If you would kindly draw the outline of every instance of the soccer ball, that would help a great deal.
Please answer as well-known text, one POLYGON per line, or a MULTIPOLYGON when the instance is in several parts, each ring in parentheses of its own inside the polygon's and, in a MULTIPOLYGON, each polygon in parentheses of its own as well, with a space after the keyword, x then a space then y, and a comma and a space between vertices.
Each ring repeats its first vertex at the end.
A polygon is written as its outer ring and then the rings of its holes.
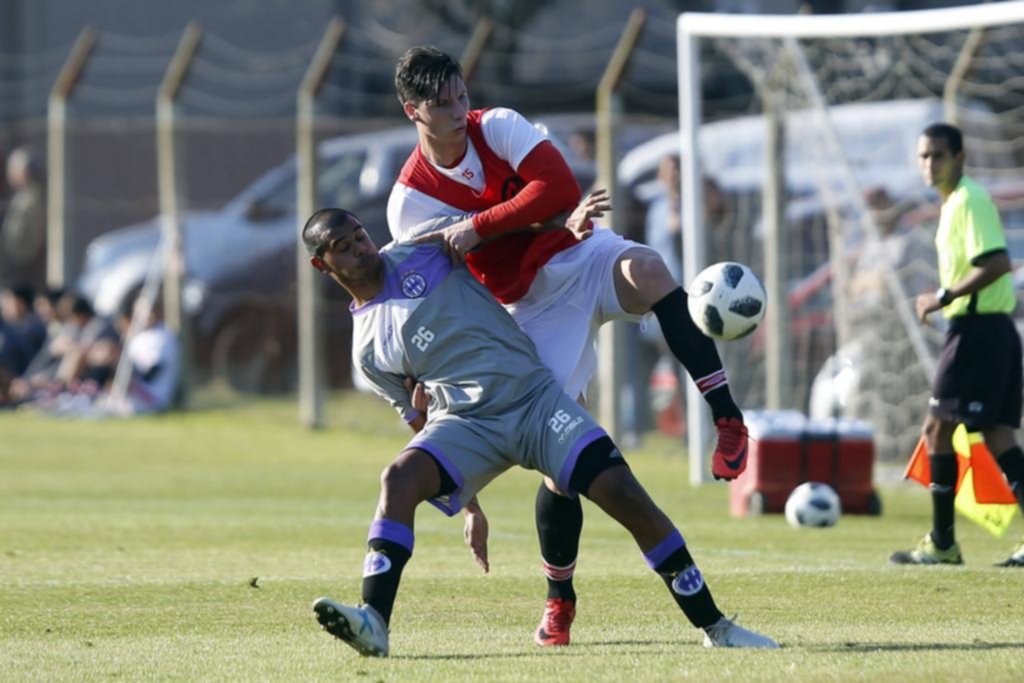
POLYGON ((785 517, 788 523, 794 528, 807 527, 830 527, 836 524, 841 514, 841 503, 839 497, 833 488, 826 484, 817 482, 805 482, 794 489, 789 496, 785 505, 785 517))
POLYGON ((733 262, 720 262, 707 267, 694 280, 689 290, 688 309, 693 320, 706 336, 722 340, 732 340, 741 338, 752 333, 764 316, 766 301, 765 289, 757 277, 747 266, 733 262))

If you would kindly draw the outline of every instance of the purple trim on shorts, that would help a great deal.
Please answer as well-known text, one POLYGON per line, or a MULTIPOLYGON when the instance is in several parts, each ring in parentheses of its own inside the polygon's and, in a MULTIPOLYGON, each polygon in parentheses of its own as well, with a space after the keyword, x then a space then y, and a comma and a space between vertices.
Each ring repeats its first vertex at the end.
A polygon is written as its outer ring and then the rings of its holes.
POLYGON ((425 299, 451 272, 453 267, 450 258, 436 245, 424 245, 416 248, 407 258, 397 263, 386 252, 381 254, 385 264, 386 273, 383 289, 376 297, 358 307, 351 303, 349 307, 352 315, 361 315, 375 305, 381 304, 393 299, 425 299))
POLYGON ((607 433, 601 427, 595 427, 578 438, 574 444, 566 461, 563 465, 558 477, 558 485, 560 490, 572 494, 578 493, 570 490, 569 484, 578 459, 581 452, 584 448, 600 438, 606 437, 607 433))
POLYGON ((677 550, 685 546, 685 542, 680 532, 675 529, 653 548, 644 554, 645 560, 651 569, 655 569, 677 550))
POLYGON ((456 488, 448 497, 447 503, 439 498, 432 498, 427 501, 448 516, 453 516, 463 507, 463 503, 460 499, 460 494, 464 486, 465 481, 462 474, 443 453, 439 448, 425 441, 410 443, 408 447, 422 450, 431 454, 455 483, 456 488))
POLYGON ((414 533, 412 529, 402 523, 391 520, 384 519, 374 520, 370 527, 367 542, 376 539, 380 539, 390 541, 398 544, 404 547, 412 554, 414 543, 414 533))

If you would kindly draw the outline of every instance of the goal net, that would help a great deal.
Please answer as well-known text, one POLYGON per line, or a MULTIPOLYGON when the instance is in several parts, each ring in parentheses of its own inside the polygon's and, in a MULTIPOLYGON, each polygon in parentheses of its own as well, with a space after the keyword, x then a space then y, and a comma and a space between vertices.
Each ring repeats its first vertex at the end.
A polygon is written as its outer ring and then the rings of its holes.
MULTIPOLYGON (((929 124, 943 120, 959 125, 965 134, 966 172, 985 185, 999 204, 1014 264, 1024 256, 1024 2, 1006 2, 943 10, 836 16, 736 16, 685 13, 679 20, 681 158, 683 163, 684 261, 687 282, 706 264, 729 259, 744 262, 763 275, 769 294, 768 318, 753 337, 721 346, 733 389, 743 407, 795 408, 816 416, 857 417, 872 423, 880 459, 899 460, 909 456, 927 410, 930 381, 945 325, 937 314, 930 325, 918 324, 913 311, 914 296, 937 287, 937 264, 933 240, 939 209, 938 195, 924 186, 916 166, 916 137, 929 124)), ((699 453, 708 429, 697 395, 689 395, 690 453, 699 453)))

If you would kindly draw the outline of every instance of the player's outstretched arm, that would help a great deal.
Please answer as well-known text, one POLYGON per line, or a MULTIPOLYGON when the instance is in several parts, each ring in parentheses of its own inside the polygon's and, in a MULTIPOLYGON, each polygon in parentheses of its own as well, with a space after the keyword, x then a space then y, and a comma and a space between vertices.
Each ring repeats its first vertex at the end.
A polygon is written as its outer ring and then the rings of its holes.
POLYGON ((527 227, 511 228, 483 238, 473 226, 473 218, 467 218, 439 229, 435 229, 410 240, 414 243, 437 241, 443 242, 447 253, 456 261, 463 261, 467 253, 480 244, 488 242, 508 234, 530 231, 557 230, 567 229, 581 240, 589 238, 593 231, 593 219, 602 217, 612 208, 608 191, 602 188, 592 192, 570 212, 564 211, 556 214, 544 221, 531 224, 527 227))

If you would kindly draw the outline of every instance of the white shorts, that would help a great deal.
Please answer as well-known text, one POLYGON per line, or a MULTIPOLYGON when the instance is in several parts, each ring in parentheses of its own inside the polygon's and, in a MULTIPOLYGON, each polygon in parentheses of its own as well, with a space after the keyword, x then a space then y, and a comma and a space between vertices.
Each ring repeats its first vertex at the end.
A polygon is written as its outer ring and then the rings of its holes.
POLYGON ((625 312, 620 305, 615 288, 614 269, 619 258, 627 251, 634 248, 651 249, 645 245, 626 239, 609 229, 596 228, 590 238, 557 254, 540 269, 527 294, 522 299, 504 306, 534 343, 542 362, 550 369, 559 385, 574 399, 585 394, 587 387, 597 368, 596 340, 599 327, 605 322, 618 319, 640 321, 644 316, 625 312))

